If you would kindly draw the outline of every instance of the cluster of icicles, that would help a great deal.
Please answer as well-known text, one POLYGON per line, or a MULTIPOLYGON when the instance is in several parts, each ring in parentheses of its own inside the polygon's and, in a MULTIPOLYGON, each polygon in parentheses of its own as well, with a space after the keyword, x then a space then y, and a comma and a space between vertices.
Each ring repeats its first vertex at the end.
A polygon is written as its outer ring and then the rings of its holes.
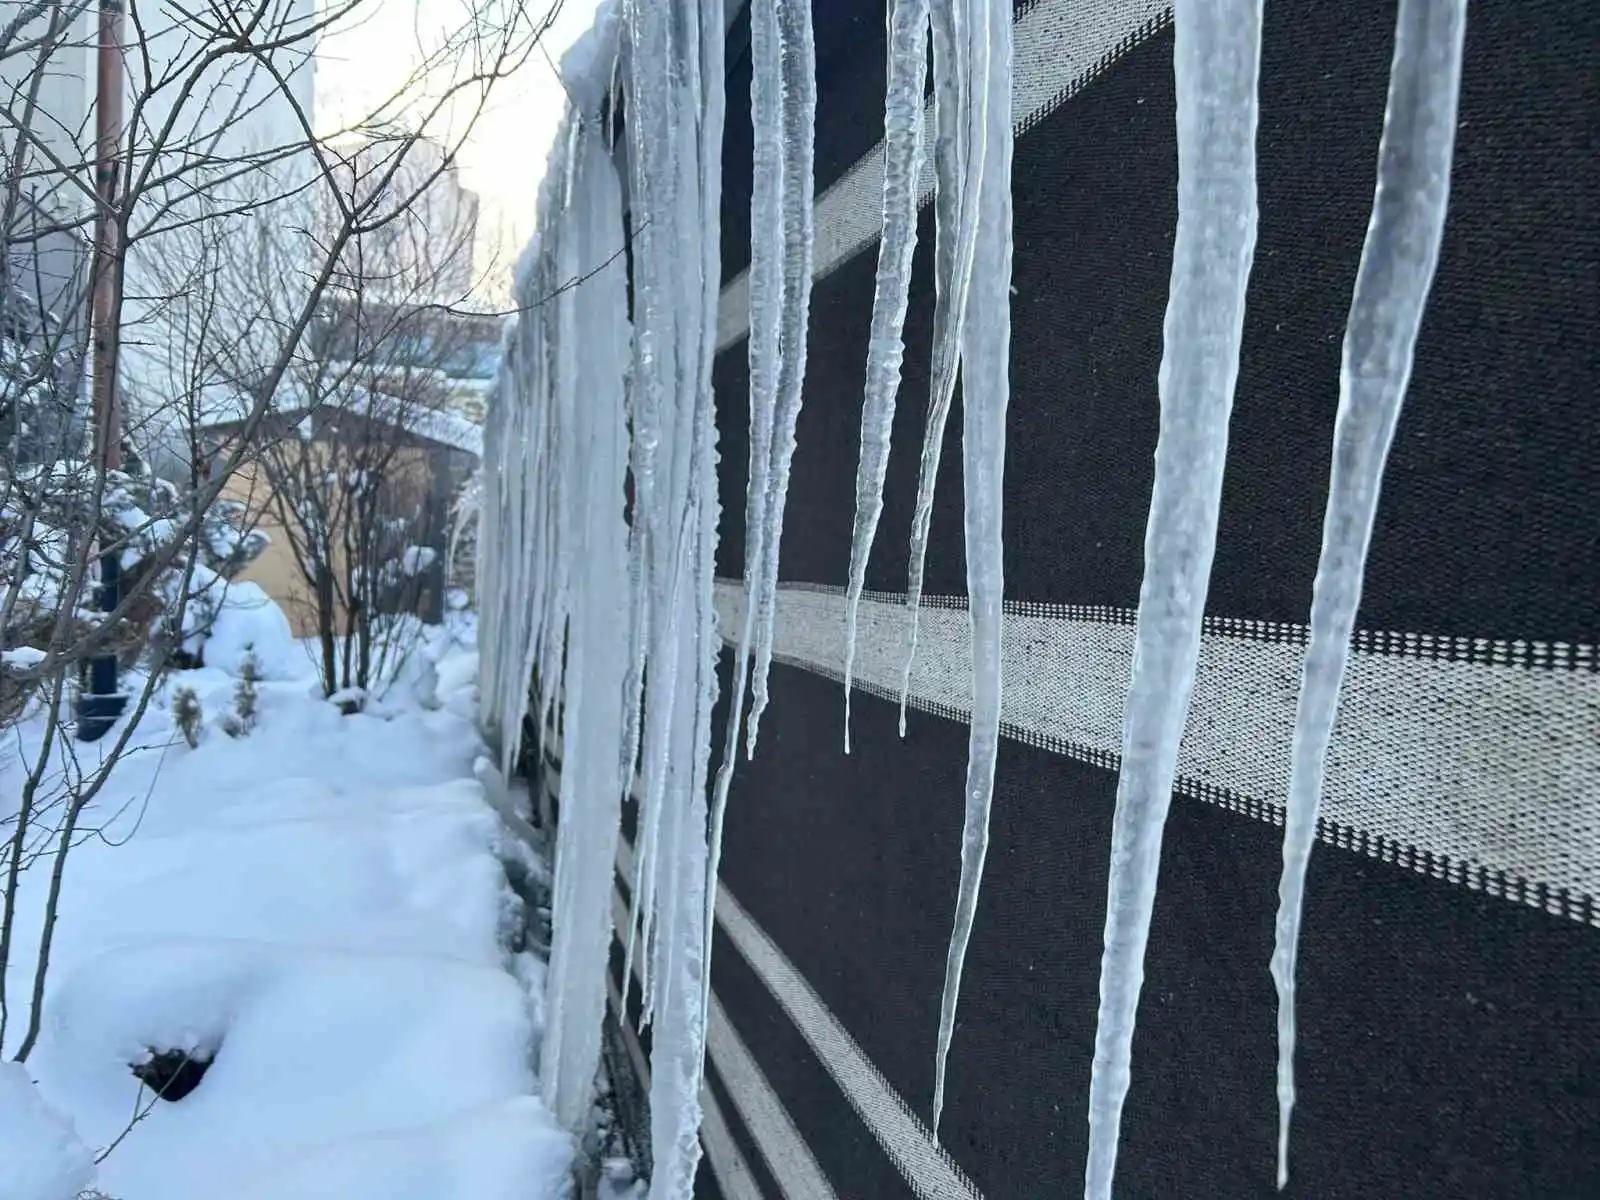
MULTIPOLYGON (((718 512, 711 374, 718 303, 725 0, 626 0, 608 28, 611 91, 626 94, 625 147, 597 88, 575 100, 541 195, 539 232, 516 282, 524 313, 509 337, 487 435, 480 559, 485 714, 510 768, 525 720, 542 735, 559 712, 562 763, 544 1088, 555 1113, 573 1129, 586 1119, 599 1052, 622 799, 638 800, 626 965, 651 1026, 652 1198, 688 1197, 696 1168, 717 857, 741 728, 750 755, 767 698, 783 516, 803 387, 811 280, 815 62, 808 0, 751 0, 754 155, 749 342, 749 444, 744 605, 722 769, 708 780, 717 674, 712 575, 718 512), (621 252, 628 237, 633 301, 621 252)), ((984 862, 1001 714, 1002 494, 1010 332, 1012 100, 1012 0, 889 0, 883 215, 864 401, 847 606, 846 739, 857 614, 882 503, 930 131, 936 236, 934 361, 910 554, 907 687, 940 447, 958 376, 962 385, 966 552, 973 647, 973 697, 960 876, 936 1048, 935 1129, 943 1108, 948 1048, 984 862)), ((1256 224, 1255 145, 1262 0, 1179 0, 1175 7, 1179 212, 1159 383, 1160 431, 1117 797, 1090 1105, 1086 1197, 1110 1197, 1163 830, 1199 652, 1256 224)), ((1285 1181, 1293 1085, 1295 951, 1318 800, 1380 486, 1439 249, 1447 201, 1464 25, 1464 0, 1401 0, 1372 214, 1346 332, 1323 542, 1293 743, 1273 977, 1279 990, 1279 1182, 1285 1181)))

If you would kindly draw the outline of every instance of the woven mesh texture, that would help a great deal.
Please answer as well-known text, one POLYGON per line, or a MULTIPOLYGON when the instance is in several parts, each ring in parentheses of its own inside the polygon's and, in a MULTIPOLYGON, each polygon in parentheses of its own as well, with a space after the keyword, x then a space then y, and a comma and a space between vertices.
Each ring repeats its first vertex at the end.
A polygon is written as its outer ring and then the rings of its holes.
MULTIPOLYGON (((1593 902, 1600 873, 1600 705, 1594 656, 1600 576, 1596 327, 1600 9, 1550 0, 1476 0, 1471 8, 1451 215, 1410 392, 1389 466, 1308 900, 1300 967, 1300 1078, 1291 1197, 1580 1197, 1600 1195, 1600 947, 1593 902)), ((1015 180, 1017 259, 1006 495, 1007 697, 990 858, 955 1039, 943 1142, 989 1197, 1061 1195, 1081 1179, 1119 725, 1157 427, 1156 382, 1176 204, 1171 28, 1162 5, 1041 1, 1021 14, 1018 97, 1015 180)), ((1261 217, 1202 666, 1164 853, 1118 1178, 1119 1196, 1272 1195, 1274 998, 1269 977, 1289 722, 1320 535, 1343 328, 1371 199, 1396 7, 1280 0, 1266 7, 1260 139, 1261 217)), ((821 52, 819 254, 807 387, 784 534, 778 665, 757 758, 736 771, 722 877, 900 1095, 927 1120, 938 1000, 958 869, 967 692, 965 618, 956 600, 929 607, 908 736, 898 739, 893 694, 931 337, 931 215, 924 209, 895 442, 863 626, 853 755, 842 755, 841 621, 875 257, 871 146, 881 134, 882 4, 850 6, 859 52, 821 52)), ((915 1196, 747 962, 719 940, 713 985, 841 1195, 915 1196)), ((716 377, 721 458, 720 576, 742 573, 747 383, 738 276, 748 258, 748 147, 730 122, 724 226, 747 247, 729 257, 716 377)), ((930 592, 964 594, 958 408, 950 420, 927 570, 930 592)))

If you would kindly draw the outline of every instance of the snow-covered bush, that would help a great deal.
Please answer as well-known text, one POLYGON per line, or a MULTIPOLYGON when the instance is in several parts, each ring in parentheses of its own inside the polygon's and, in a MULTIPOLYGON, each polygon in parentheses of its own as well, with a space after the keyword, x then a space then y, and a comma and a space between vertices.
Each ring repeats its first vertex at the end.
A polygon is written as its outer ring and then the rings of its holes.
MULTIPOLYGON (((167 480, 116 471, 107 472, 96 536, 99 545, 117 549, 121 596, 129 601, 108 648, 127 666, 153 648, 159 663, 184 667, 202 663, 204 643, 226 606, 227 581, 262 553, 269 541, 265 534, 244 528, 244 506, 220 501, 197 513, 194 496, 167 480)), ((74 532, 94 509, 95 471, 90 463, 69 459, 46 468, 9 466, 0 462, 0 594, 7 595, 0 646, 45 648, 56 638, 63 595, 80 594, 79 604, 68 618, 68 636, 80 636, 102 622, 89 597, 72 586, 74 532)))
POLYGON ((238 502, 219 499, 196 513, 194 496, 168 481, 152 477, 132 478, 118 473, 106 504, 109 516, 123 530, 126 543, 122 558, 125 585, 134 586, 149 580, 152 601, 129 616, 169 656, 173 666, 195 666, 205 662, 205 645, 227 610, 232 589, 234 577, 265 550, 270 541, 265 533, 247 527, 248 509, 238 502), (187 540, 178 555, 165 554, 172 541, 187 540))
POLYGON ((269 535, 250 526, 247 506, 239 501, 219 499, 208 508, 202 518, 199 543, 205 564, 222 577, 231 579, 258 557, 270 543, 269 535))

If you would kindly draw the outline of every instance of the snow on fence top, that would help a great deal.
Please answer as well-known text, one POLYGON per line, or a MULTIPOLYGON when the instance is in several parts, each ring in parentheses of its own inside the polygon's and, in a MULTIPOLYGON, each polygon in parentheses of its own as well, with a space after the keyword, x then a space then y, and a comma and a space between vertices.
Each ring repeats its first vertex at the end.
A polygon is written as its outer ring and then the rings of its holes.
POLYGON ((561 56, 559 74, 575 110, 580 113, 598 111, 607 91, 615 81, 615 70, 622 27, 620 0, 599 0, 592 23, 561 56))

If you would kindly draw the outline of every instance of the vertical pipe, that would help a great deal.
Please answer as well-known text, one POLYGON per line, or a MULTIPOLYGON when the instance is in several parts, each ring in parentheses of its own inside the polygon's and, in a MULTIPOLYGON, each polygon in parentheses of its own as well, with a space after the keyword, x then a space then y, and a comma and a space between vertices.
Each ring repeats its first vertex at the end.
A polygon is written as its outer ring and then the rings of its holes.
POLYGON ((121 467, 121 423, 115 374, 119 331, 116 316, 116 286, 120 270, 120 249, 117 223, 112 218, 117 199, 118 167, 122 119, 122 0, 100 0, 97 60, 96 143, 95 179, 97 200, 91 321, 93 333, 93 396, 97 462, 110 471, 121 467))
MULTIPOLYGON (((118 165, 122 119, 122 0, 100 0, 97 49, 95 180, 96 202, 90 314, 92 337, 92 389, 94 452, 97 469, 111 471, 121 468, 121 426, 116 379, 118 339, 117 285, 120 272, 120 240, 113 210, 117 200, 118 165)), ((78 707, 77 735, 81 741, 95 741, 107 733, 125 708, 125 698, 119 693, 115 652, 107 652, 91 660, 78 707)), ((119 598, 120 565, 117 552, 101 550, 98 607, 108 614, 116 609, 119 598)))

